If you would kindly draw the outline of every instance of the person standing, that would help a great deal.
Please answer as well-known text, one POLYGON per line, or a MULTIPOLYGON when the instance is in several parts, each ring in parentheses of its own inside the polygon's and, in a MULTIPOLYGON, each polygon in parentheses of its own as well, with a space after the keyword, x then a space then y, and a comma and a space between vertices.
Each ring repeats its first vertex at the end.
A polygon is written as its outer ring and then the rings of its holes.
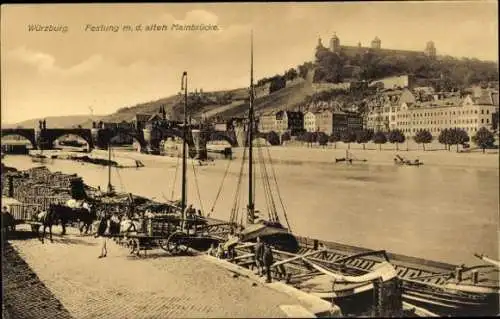
POLYGON ((262 242, 261 241, 260 237, 257 237, 257 242, 254 249, 255 254, 254 259, 255 257, 255 264, 257 268, 258 272, 258 275, 261 276, 263 275, 263 261, 262 256, 263 258, 263 252, 264 246, 262 242))
POLYGON ((263 255, 263 261, 265 269, 266 274, 267 276, 266 283, 271 283, 272 280, 271 275, 271 267, 274 262, 274 260, 271 246, 267 245, 264 246, 263 255))
POLYGON ((104 217, 100 219, 99 225, 95 236, 96 238, 100 237, 101 239, 101 253, 99 257, 97 258, 103 258, 107 256, 107 248, 106 231, 108 227, 108 218, 104 217))

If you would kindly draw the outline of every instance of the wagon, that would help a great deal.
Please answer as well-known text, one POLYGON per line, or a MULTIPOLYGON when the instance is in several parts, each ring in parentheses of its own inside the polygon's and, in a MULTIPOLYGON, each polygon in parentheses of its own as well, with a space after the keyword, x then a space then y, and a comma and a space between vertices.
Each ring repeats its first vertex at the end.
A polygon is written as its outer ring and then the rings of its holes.
POLYGON ((14 220, 13 230, 15 230, 15 226, 21 224, 26 224, 30 225, 33 232, 38 232, 39 228, 41 224, 36 219, 36 213, 41 210, 41 205, 37 204, 17 203, 12 203, 7 205, 9 207, 9 211, 12 216, 14 220))
POLYGON ((217 244, 225 239, 216 231, 221 228, 221 225, 210 225, 206 219, 196 216, 184 218, 179 214, 165 214, 141 220, 143 227, 139 231, 127 232, 122 232, 118 235, 112 235, 117 242, 130 248, 130 253, 139 256, 141 251, 146 255, 147 250, 159 248, 173 255, 185 254, 189 249, 206 250, 213 244, 217 244))

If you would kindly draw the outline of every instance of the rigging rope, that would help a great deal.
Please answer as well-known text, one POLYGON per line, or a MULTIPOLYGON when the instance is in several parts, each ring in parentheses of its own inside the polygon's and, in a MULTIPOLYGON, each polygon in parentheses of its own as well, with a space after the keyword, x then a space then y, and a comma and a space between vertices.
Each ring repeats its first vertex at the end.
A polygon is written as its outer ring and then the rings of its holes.
POLYGON ((228 174, 230 165, 231 164, 231 160, 228 160, 228 163, 219 188, 215 199, 212 206, 210 210, 210 213, 213 212, 217 202, 220 196, 223 186, 225 179, 228 174))
POLYGON ((199 188, 197 175, 194 162, 195 161, 191 160, 193 170, 195 179, 195 184, 197 192, 198 198, 199 201, 202 214, 204 215, 204 211, 203 204, 202 202, 199 188))
POLYGON ((292 231, 289 222, 285 207, 282 198, 276 175, 276 174, 269 149, 269 147, 266 143, 266 147, 268 155, 272 173, 273 175, 273 180, 274 180, 277 193, 283 212, 288 229, 290 232, 292 231))
POLYGON ((245 166, 246 156, 247 149, 245 147, 244 150, 242 158, 242 162, 239 173, 237 186, 235 194, 235 198, 231 212, 230 218, 230 222, 236 224, 238 223, 238 214, 240 203, 240 194, 242 182, 243 171, 245 166))
POLYGON ((275 222, 279 222, 279 218, 278 218, 276 206, 272 192, 271 183, 270 185, 269 177, 266 166, 265 159, 262 152, 261 148, 259 146, 259 156, 260 156, 262 160, 263 180, 264 189, 265 189, 268 200, 269 217, 270 221, 275 222))
MULTIPOLYGON (((126 192, 126 189, 124 185, 123 181, 119 172, 118 166, 117 168, 116 166, 116 171, 119 181, 121 188, 123 192, 126 192)), ((116 157, 113 149, 111 149, 111 154, 113 158, 116 157)), ((109 164, 110 166, 110 163, 109 164)))
POLYGON ((169 200, 173 201, 174 199, 174 193, 177 179, 179 164, 180 157, 178 156, 177 155, 176 169, 174 174, 173 185, 172 184, 171 199, 169 200))

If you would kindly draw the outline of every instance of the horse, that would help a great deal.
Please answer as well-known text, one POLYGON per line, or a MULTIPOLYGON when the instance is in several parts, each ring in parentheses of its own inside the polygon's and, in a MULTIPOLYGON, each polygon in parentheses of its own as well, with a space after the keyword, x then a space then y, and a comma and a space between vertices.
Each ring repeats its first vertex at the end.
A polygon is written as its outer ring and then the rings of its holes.
MULTIPOLYGON (((47 226, 49 229, 49 237, 51 242, 53 242, 52 233, 52 226, 57 223, 57 216, 54 215, 54 211, 49 209, 49 210, 44 211, 40 212, 36 215, 36 219, 41 223, 41 227, 43 227, 43 231, 41 236, 39 235, 39 240, 44 244, 44 240, 47 226)), ((38 234, 39 234, 39 230, 38 229, 38 234)))
POLYGON ((82 235, 85 227, 85 234, 87 234, 91 226, 93 221, 97 219, 97 215, 94 208, 88 204, 83 208, 73 208, 63 205, 55 204, 51 204, 48 210, 39 214, 38 215, 38 219, 42 224, 43 228, 42 237, 42 244, 45 237, 46 228, 49 228, 50 239, 52 243, 52 226, 60 223, 62 227, 62 231, 61 235, 66 235, 66 223, 73 221, 78 221, 82 223, 79 227, 80 235, 82 235))

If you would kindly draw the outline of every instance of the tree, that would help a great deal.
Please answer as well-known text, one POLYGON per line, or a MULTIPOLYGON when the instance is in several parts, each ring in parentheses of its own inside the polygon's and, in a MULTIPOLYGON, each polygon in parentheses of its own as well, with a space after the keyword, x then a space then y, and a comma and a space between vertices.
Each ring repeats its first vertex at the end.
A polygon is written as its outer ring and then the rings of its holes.
POLYGON ((414 137, 415 142, 418 144, 422 144, 423 148, 424 152, 425 150, 425 144, 427 144, 431 142, 433 137, 432 138, 432 134, 427 130, 419 130, 414 137))
POLYGON ((350 149, 350 143, 352 143, 356 141, 356 136, 355 132, 350 129, 346 129, 348 130, 342 132, 341 135, 341 141, 348 144, 348 149, 350 149))
POLYGON ((444 147, 449 150, 450 148, 451 143, 450 142, 450 129, 449 129, 445 128, 447 129, 442 130, 438 138, 439 143, 440 143, 446 146, 444 147))
POLYGON ((284 75, 285 80, 294 80, 298 75, 298 73, 296 69, 294 68, 290 68, 292 69, 287 70, 284 75))
POLYGON ((269 93, 273 93, 273 92, 277 91, 286 87, 286 81, 284 77, 277 75, 271 79, 271 83, 269 89, 269 93))
POLYGON ((450 144, 453 144, 457 146, 457 153, 459 150, 459 145, 462 144, 462 145, 470 141, 470 139, 466 131, 462 129, 454 128, 452 130, 451 128, 450 139, 450 144))
POLYGON ((291 138, 290 132, 286 131, 288 132, 283 133, 282 137, 281 138, 282 143, 283 143, 290 140, 291 138))
POLYGON ((484 154, 486 148, 494 146, 495 140, 494 134, 484 127, 483 127, 479 129, 479 131, 472 138, 473 142, 479 146, 481 148, 482 148, 484 154))
POLYGON ((315 141, 315 137, 312 132, 306 132, 302 135, 301 139, 302 141, 307 143, 308 146, 312 146, 310 145, 315 141))
POLYGON ((374 143, 379 145, 379 150, 381 150, 381 145, 386 143, 387 142, 387 138, 385 133, 380 131, 377 132, 373 134, 372 140, 374 143))
POLYGON ((276 132, 272 131, 267 134, 267 138, 268 142, 272 145, 280 145, 280 140, 279 136, 276 132))
POLYGON ((399 143, 404 143, 405 141, 405 137, 402 131, 398 129, 396 129, 389 132, 388 137, 389 142, 393 144, 396 143, 396 150, 400 150, 399 149, 398 147, 399 143))
POLYGON ((336 148, 336 143, 341 140, 341 136, 340 132, 335 130, 335 131, 331 132, 333 133, 329 136, 329 141, 333 143, 334 143, 334 148, 336 148))
POLYGON ((372 138, 374 134, 374 133, 372 130, 364 129, 356 132, 356 142, 360 144, 363 144, 363 150, 365 150, 365 146, 372 138))
POLYGON ((323 132, 318 132, 317 136, 316 137, 316 141, 317 141, 319 145, 324 146, 328 144, 328 140, 329 140, 327 135, 323 132))

